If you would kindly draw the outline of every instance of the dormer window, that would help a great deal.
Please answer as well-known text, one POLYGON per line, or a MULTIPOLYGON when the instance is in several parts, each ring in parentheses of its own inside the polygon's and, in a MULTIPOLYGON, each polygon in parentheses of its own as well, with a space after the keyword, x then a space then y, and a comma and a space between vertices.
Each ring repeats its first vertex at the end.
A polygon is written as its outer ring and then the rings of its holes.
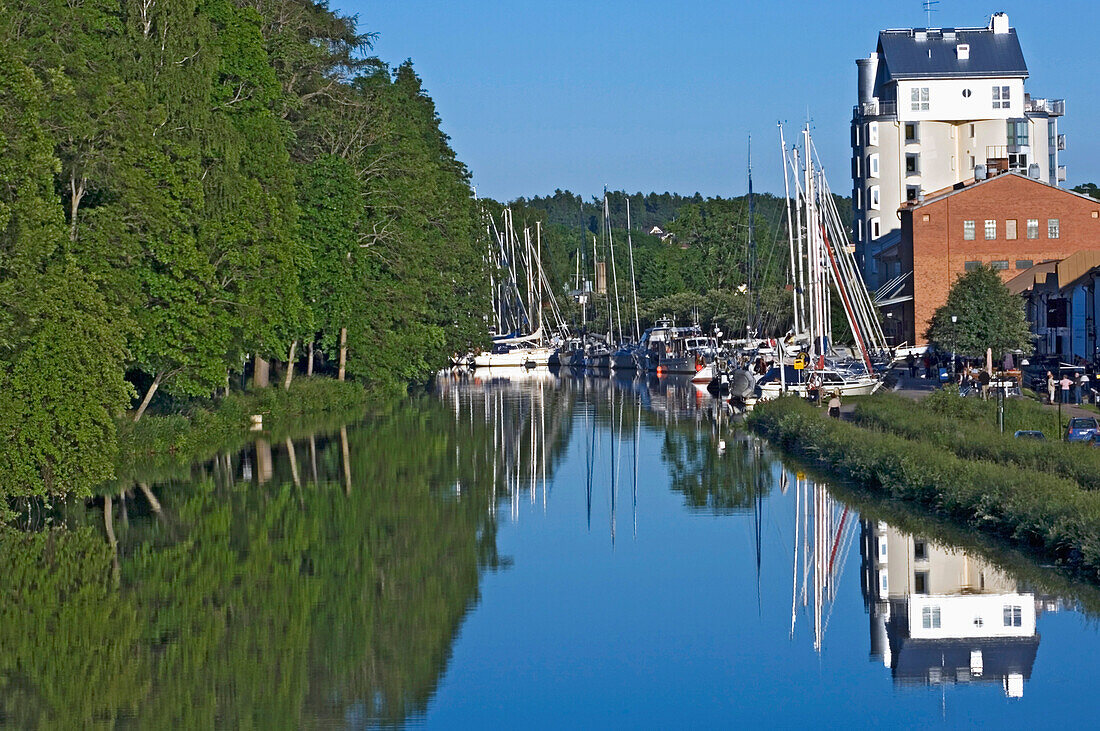
POLYGON ((958 44, 956 47, 957 57, 960 61, 964 60, 968 60, 970 56, 970 48, 969 44, 958 44))

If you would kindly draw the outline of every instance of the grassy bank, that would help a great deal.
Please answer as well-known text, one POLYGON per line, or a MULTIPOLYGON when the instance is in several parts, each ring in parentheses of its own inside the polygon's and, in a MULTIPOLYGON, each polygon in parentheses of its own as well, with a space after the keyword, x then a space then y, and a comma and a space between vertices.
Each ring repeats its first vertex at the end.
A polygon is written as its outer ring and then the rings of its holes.
POLYGON ((119 422, 119 457, 115 473, 122 479, 137 473, 158 473, 209 458, 216 454, 239 449, 254 440, 258 434, 250 431, 252 414, 263 415, 263 437, 277 441, 292 436, 330 430, 361 418, 372 399, 362 385, 348 381, 342 382, 329 378, 298 378, 287 391, 277 387, 233 393, 211 404, 192 407, 187 413, 159 416, 147 416, 137 423, 127 420, 119 422))
POLYGON ((1078 443, 1059 442, 1060 433, 1056 412, 1032 402, 1012 400, 1005 403, 1005 433, 996 428, 996 403, 962 398, 943 390, 916 404, 907 399, 887 394, 865 399, 853 411, 853 421, 864 428, 890 433, 908 440, 928 443, 965 459, 1007 464, 1064 477, 1089 490, 1100 490, 1100 451, 1078 443), (1048 441, 1020 440, 1011 436, 1016 429, 1033 429, 1045 432, 1048 441))
POLYGON ((786 398, 759 405, 749 421, 752 427, 788 451, 817 468, 883 496, 916 503, 959 524, 1007 540, 1090 581, 1100 581, 1100 493, 1083 490, 1075 481, 1050 473, 1003 464, 963 458, 930 442, 909 439, 845 422, 823 418, 820 412, 798 399, 786 398))

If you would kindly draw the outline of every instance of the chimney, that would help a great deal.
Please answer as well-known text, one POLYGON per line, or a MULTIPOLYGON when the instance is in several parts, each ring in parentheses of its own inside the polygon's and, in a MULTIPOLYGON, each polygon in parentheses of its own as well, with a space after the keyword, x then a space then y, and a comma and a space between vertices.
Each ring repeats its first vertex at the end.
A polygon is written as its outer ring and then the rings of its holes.
POLYGON ((999 12, 992 15, 990 22, 990 29, 996 34, 1005 34, 1009 32, 1009 19, 1007 13, 999 12))

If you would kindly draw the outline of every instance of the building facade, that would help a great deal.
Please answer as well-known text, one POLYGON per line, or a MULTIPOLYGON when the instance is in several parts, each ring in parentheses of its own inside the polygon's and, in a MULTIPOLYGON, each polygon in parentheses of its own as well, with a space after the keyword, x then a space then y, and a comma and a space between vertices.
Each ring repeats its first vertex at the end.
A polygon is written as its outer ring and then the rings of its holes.
POLYGON ((893 244, 877 252, 877 266, 889 279, 880 299, 888 342, 893 345, 927 343, 924 333, 935 310, 945 303, 952 283, 965 272, 984 264, 998 271, 1005 282, 1041 263, 1063 259, 1081 251, 1100 251, 1100 201, 1017 173, 1007 172, 971 184, 962 183, 901 207, 899 236, 893 244))
POLYGON ((1061 157, 1066 141, 1058 129, 1058 120, 1064 113, 1064 100, 1033 98, 1024 90, 1028 72, 1015 28, 1010 28, 1007 14, 997 13, 986 28, 901 29, 880 31, 876 52, 858 61, 858 99, 851 122, 853 232, 857 257, 868 285, 875 289, 890 281, 877 267, 879 251, 896 243, 902 232, 897 210, 903 203, 920 201, 927 194, 994 171, 1013 170, 1054 185, 1066 179, 1061 157))
POLYGON ((1069 363, 1095 363, 1100 355, 1100 341, 1097 324, 1100 319, 1100 300, 1097 296, 1100 277, 1100 249, 1084 249, 1065 258, 1039 264, 1019 274, 1007 283, 1010 291, 1024 298, 1027 318, 1034 337, 1036 353, 1041 356, 1057 356, 1059 361, 1069 363))

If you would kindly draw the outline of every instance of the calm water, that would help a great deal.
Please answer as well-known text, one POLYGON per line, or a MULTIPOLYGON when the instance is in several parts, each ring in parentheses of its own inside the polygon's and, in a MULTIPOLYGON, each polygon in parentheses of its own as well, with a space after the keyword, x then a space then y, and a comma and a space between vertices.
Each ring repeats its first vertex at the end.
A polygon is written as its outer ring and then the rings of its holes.
POLYGON ((141 465, 95 501, 27 517, 29 532, 5 537, 0 552, 0 722, 12 726, 239 727, 354 727, 403 724, 436 727, 639 727, 1092 724, 1100 645, 1095 619, 1100 592, 946 526, 831 485, 790 465, 689 383, 565 378, 535 373, 511 380, 481 373, 440 382, 435 393, 343 429, 276 439, 193 466, 141 465))

